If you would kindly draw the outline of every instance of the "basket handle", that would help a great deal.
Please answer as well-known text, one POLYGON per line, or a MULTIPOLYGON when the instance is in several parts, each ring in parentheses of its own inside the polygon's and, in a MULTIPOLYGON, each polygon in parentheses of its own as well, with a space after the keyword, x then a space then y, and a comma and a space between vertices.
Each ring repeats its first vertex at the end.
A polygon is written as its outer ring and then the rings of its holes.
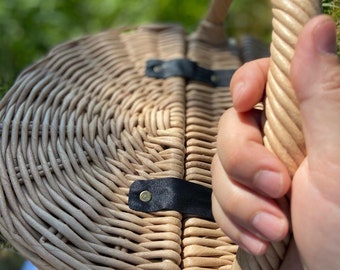
POLYGON ((225 20, 231 4, 233 0, 211 0, 207 13, 205 17, 199 24, 196 31, 191 37, 193 39, 202 41, 212 45, 225 45, 227 42, 227 38, 225 28, 225 20))
POLYGON ((207 13, 205 19, 206 20, 213 24, 222 25, 224 25, 227 14, 230 6, 232 2, 232 0, 212 0, 207 13))
MULTIPOLYGON (((321 0, 272 0, 273 26, 270 63, 266 88, 265 108, 266 120, 264 127, 264 142, 266 147, 276 154, 279 158, 286 166, 292 177, 305 156, 305 145, 299 108, 293 88, 289 79, 290 71, 290 66, 298 36, 304 25, 314 16, 321 13, 321 0)), ((290 240, 289 237, 282 242, 278 243, 272 243, 265 255, 258 257, 250 255, 242 250, 238 251, 236 262, 234 264, 233 269, 251 270, 252 269, 266 269, 263 262, 270 263, 273 269, 278 269, 281 264, 281 258, 283 258, 290 240)))
POLYGON ((265 145, 273 151, 286 165, 292 177, 305 156, 305 145, 302 130, 301 118, 298 104, 296 100, 295 93, 289 79, 290 67, 299 33, 300 33, 304 25, 314 16, 321 13, 321 0, 272 0, 273 24, 272 40, 271 45, 271 55, 270 68, 268 74, 268 80, 266 88, 266 116, 267 120, 265 124, 264 131, 265 135, 264 139, 265 145), (280 122, 285 124, 278 124, 280 122))

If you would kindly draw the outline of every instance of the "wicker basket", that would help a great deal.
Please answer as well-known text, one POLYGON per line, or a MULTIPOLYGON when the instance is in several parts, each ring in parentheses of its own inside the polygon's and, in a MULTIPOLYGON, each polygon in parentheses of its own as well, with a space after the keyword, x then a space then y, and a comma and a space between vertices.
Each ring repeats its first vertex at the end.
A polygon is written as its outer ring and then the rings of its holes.
POLYGON ((211 184, 210 165, 215 149, 215 140, 218 120, 223 111, 232 105, 228 86, 214 86, 215 77, 211 77, 211 83, 194 78, 171 76, 164 78, 149 77, 144 74, 148 60, 167 61, 177 59, 189 60, 205 70, 233 70, 239 67, 243 61, 267 54, 267 50, 252 39, 246 39, 243 51, 225 38, 223 23, 230 1, 212 1, 207 17, 202 21, 194 35, 186 36, 181 27, 176 25, 148 25, 126 30, 113 30, 85 37, 56 47, 42 60, 23 71, 0 103, 1 154, 0 159, 0 230, 12 246, 40 269, 170 269, 231 269, 237 248, 222 232, 213 221, 169 210, 148 213, 131 209, 128 204, 129 187, 137 180, 146 180, 170 177, 182 179, 209 188, 211 184))

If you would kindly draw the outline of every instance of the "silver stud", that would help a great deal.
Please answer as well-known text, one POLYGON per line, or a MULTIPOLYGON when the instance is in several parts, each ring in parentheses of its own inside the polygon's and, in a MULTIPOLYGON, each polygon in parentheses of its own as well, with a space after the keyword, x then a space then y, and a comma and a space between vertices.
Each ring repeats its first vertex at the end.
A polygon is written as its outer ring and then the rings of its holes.
POLYGON ((153 67, 153 71, 156 73, 160 73, 164 70, 163 69, 162 65, 156 65, 153 67))
POLYGON ((152 195, 150 191, 146 190, 142 191, 139 195, 139 199, 143 202, 147 202, 151 201, 152 197, 152 195))
POLYGON ((212 74, 210 78, 211 82, 216 83, 218 78, 217 75, 213 74, 213 76, 212 74))

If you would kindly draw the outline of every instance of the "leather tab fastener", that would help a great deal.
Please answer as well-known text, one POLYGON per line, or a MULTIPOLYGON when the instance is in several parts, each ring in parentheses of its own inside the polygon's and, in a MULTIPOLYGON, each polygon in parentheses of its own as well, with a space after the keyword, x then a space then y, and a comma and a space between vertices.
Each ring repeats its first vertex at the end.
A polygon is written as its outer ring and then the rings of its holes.
POLYGON ((213 220, 213 217, 211 207, 211 189, 198 184, 193 183, 177 178, 160 178, 162 179, 144 180, 140 180, 136 181, 130 186, 129 199, 128 203, 130 208, 137 211, 148 212, 153 212, 167 210, 174 210, 186 215, 195 216, 210 220, 213 220))
POLYGON ((148 60, 146 66, 146 76, 156 78, 182 77, 190 80, 202 82, 217 87, 225 87, 230 85, 231 78, 235 71, 235 69, 225 70, 211 70, 201 67, 195 62, 188 59, 175 59, 166 61, 155 59, 151 60, 148 60))

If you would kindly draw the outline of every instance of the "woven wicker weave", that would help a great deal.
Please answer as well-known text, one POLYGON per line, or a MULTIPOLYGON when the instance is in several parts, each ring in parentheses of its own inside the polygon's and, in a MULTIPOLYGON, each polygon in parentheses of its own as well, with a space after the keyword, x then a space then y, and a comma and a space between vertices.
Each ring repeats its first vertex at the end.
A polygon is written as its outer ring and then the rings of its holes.
MULTIPOLYGON (((21 254, 30 260, 40 269, 188 269, 230 269, 238 248, 222 232, 214 222, 192 217, 186 217, 175 211, 148 213, 133 211, 127 206, 129 187, 134 180, 168 177, 176 177, 211 187, 210 163, 214 153, 218 119, 224 110, 232 105, 228 87, 213 87, 179 77, 164 79, 149 78, 144 75, 146 62, 150 59, 166 60, 180 58, 187 58, 208 69, 235 69, 241 65, 241 55, 234 52, 219 32, 222 28, 218 21, 203 21, 197 35, 187 38, 181 27, 174 25, 151 25, 125 30, 113 30, 82 38, 56 47, 43 59, 23 72, 0 103, 1 152, 0 159, 1 182, 0 187, 0 231, 21 254), (201 31, 215 27, 217 32, 207 34, 217 36, 217 40, 209 36, 202 36, 201 31)), ((251 57, 246 49, 244 57, 251 57)))

